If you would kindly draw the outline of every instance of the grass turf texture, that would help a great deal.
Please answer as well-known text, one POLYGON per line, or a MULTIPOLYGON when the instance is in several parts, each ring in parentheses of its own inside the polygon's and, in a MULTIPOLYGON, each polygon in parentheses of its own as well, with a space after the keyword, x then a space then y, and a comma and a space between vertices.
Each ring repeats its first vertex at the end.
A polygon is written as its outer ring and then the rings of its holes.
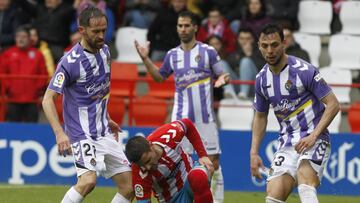
MULTIPOLYGON (((0 202, 3 203, 47 203, 60 202, 63 196, 66 192, 70 186, 60 186, 38 185, 18 185, 20 186, 2 184, 0 187, 0 202)), ((225 193, 225 199, 224 203, 263 203, 264 201, 265 193, 259 192, 234 192, 230 191, 225 193)), ((116 188, 106 187, 97 187, 91 194, 86 197, 84 203, 97 203, 110 202, 116 192, 116 188)), ((349 203, 360 202, 360 196, 356 197, 342 196, 320 195, 319 200, 322 203, 349 203)), ((293 194, 288 198, 287 203, 299 203, 300 201, 298 195, 293 194)), ((154 200, 153 202, 158 202, 154 200)))

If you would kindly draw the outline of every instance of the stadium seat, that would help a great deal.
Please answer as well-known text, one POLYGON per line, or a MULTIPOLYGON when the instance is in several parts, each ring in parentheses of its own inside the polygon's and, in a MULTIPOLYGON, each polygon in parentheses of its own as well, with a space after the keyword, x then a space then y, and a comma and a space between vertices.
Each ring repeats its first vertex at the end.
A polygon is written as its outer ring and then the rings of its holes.
POLYGON ((328 1, 300 1, 299 5, 298 18, 298 19, 300 26, 299 32, 305 33, 316 34, 329 34, 331 33, 330 29, 330 25, 332 18, 332 3, 328 1))
POLYGON ((218 114, 221 125, 221 128, 227 130, 244 130, 248 131, 251 130, 252 121, 253 119, 254 111, 252 107, 252 101, 247 101, 235 99, 221 99, 218 114))
POLYGON ((310 61, 314 66, 319 67, 319 60, 321 52, 321 40, 319 35, 311 35, 309 34, 296 32, 294 35, 295 41, 298 42, 301 47, 302 48, 306 51, 307 51, 310 57, 310 61))
POLYGON ((174 76, 172 75, 165 81, 162 83, 158 83, 154 81, 150 75, 151 74, 146 74, 146 77, 149 88, 149 90, 147 94, 149 96, 161 98, 166 99, 171 99, 174 97, 175 89, 175 85, 174 76))
POLYGON ((330 37, 329 44, 329 53, 331 61, 330 66, 335 68, 356 69, 360 69, 360 37, 342 34, 335 34, 330 37))
POLYGON ((348 114, 348 120, 351 130, 352 133, 360 133, 360 102, 355 102, 357 103, 353 103, 349 109, 348 114))
POLYGON ((139 57, 135 47, 134 46, 134 42, 135 38, 140 44, 145 44, 147 40, 147 29, 143 29, 132 27, 122 27, 117 30, 115 44, 118 54, 118 56, 116 60, 119 62, 130 63, 141 63, 142 61, 140 57, 139 57))
POLYGON ((145 96, 141 97, 137 97, 133 99, 130 109, 130 111, 132 111, 133 120, 135 121, 135 126, 140 127, 157 127, 165 123, 167 116, 167 104, 166 100, 162 99, 160 99, 148 96, 145 96))
POLYGON ((112 96, 130 97, 136 95, 136 82, 138 79, 138 71, 137 66, 136 64, 126 63, 112 62, 111 75, 111 85, 110 92, 112 96))
MULTIPOLYGON (((339 84, 350 85, 352 84, 352 80, 351 71, 346 69, 341 69, 330 67, 324 67, 319 69, 320 72, 323 77, 328 84, 339 84)), ((350 103, 350 93, 351 87, 332 87, 334 93, 337 97, 340 103, 350 103)))
POLYGON ((339 16, 342 27, 341 33, 348 34, 353 34, 360 35, 360 2, 358 1, 343 1, 341 4, 341 8, 339 16))
POLYGON ((120 125, 122 125, 124 116, 126 110, 125 106, 125 102, 124 98, 120 97, 119 97, 114 96, 110 97, 108 105, 108 111, 111 118, 113 120, 120 125))

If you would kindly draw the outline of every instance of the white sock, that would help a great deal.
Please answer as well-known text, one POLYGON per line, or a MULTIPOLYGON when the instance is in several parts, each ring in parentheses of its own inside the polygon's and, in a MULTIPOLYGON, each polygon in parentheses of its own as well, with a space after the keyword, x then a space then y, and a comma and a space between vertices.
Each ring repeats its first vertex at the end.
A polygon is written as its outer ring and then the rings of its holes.
POLYGON ((269 196, 267 196, 266 199, 265 203, 285 203, 285 202, 274 198, 269 196))
POLYGON ((119 193, 116 193, 114 197, 111 202, 112 203, 129 203, 131 202, 119 193))
POLYGON ((214 203, 222 203, 224 199, 224 182, 222 173, 221 166, 219 166, 218 170, 214 171, 214 173, 212 177, 211 184, 211 191, 213 195, 213 199, 214 203))
POLYGON ((81 203, 83 199, 83 197, 80 193, 76 191, 74 187, 71 187, 66 193, 61 202, 62 203, 81 203))
POLYGON ((317 196, 317 192, 315 188, 312 186, 311 186, 304 184, 300 184, 298 187, 298 191, 301 201, 301 203, 319 203, 317 196))

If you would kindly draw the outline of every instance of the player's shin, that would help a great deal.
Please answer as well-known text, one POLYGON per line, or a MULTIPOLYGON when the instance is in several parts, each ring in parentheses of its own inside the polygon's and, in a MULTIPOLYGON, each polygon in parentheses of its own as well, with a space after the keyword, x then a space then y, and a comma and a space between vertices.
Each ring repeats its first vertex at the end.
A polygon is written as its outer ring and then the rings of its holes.
POLYGON ((214 203, 222 203, 224 199, 224 182, 222 172, 220 164, 218 169, 214 171, 214 173, 212 177, 211 184, 211 190, 213 195, 214 203))
POLYGON ((319 203, 317 196, 316 188, 313 188, 315 187, 304 184, 300 184, 298 187, 298 191, 301 201, 301 203, 319 203))
POLYGON ((83 197, 80 193, 76 191, 74 187, 71 187, 67 192, 63 198, 64 199, 60 202, 63 203, 78 203, 82 202, 83 198, 83 197))
POLYGON ((187 179, 188 178, 189 183, 194 195, 194 203, 211 203, 213 202, 212 193, 211 193, 207 175, 205 171, 201 169, 194 169, 189 172, 187 179))

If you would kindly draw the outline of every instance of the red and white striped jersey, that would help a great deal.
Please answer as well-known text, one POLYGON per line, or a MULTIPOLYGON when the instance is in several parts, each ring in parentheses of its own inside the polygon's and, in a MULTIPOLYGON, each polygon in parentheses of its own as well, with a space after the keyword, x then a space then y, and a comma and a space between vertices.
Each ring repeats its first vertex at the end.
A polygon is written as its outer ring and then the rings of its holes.
POLYGON ((185 135, 193 145, 199 156, 199 157, 206 156, 206 152, 202 143, 199 135, 192 123, 189 119, 183 119, 180 121, 175 121, 162 126, 157 129, 147 137, 147 140, 162 147, 164 152, 159 160, 157 170, 144 170, 134 163, 132 166, 133 184, 137 200, 145 200, 150 198, 153 190, 159 202, 168 202, 182 189, 187 178, 188 172, 192 169, 193 163, 192 159, 182 149, 179 143, 180 143, 185 135))

